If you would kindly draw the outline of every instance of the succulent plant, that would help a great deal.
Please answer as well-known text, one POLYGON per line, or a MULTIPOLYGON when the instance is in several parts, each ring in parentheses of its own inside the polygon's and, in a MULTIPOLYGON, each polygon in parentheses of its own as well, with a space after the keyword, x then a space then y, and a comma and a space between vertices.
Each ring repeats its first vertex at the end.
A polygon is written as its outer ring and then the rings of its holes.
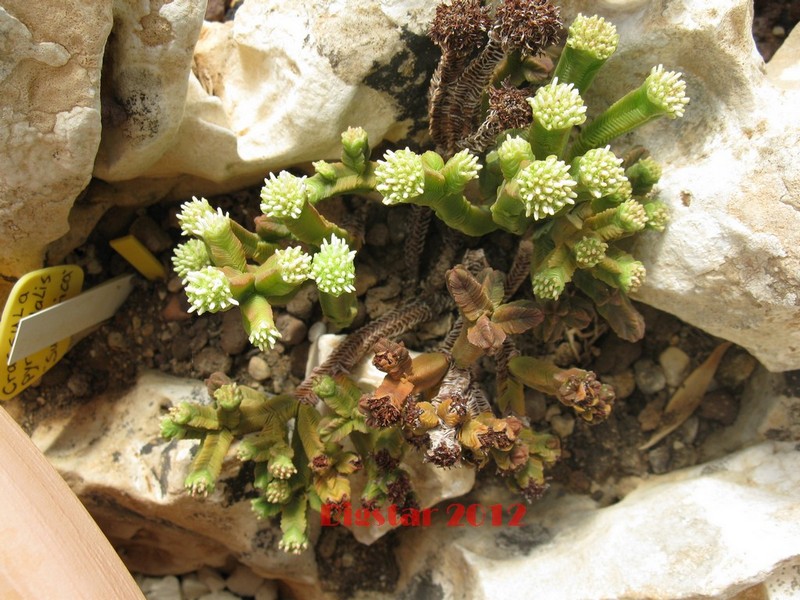
MULTIPOLYGON (((566 327, 583 327, 599 314, 621 338, 641 338, 644 322, 627 297, 642 285, 647 274, 625 240, 645 229, 664 231, 669 211, 654 195, 661 167, 644 152, 620 158, 611 145, 617 137, 658 117, 680 118, 688 101, 680 74, 655 66, 641 86, 589 121, 585 99, 597 72, 616 49, 619 37, 614 26, 599 16, 576 17, 549 83, 532 74, 530 63, 556 42, 561 23, 558 9, 547 0, 502 0, 493 12, 477 0, 454 0, 439 6, 429 34, 443 54, 430 86, 429 131, 436 150, 390 149, 373 162, 366 130, 352 127, 343 133, 340 162, 313 162, 314 174, 271 173, 261 190, 261 214, 251 232, 201 198, 185 203, 178 217, 184 235, 194 238, 176 248, 173 262, 195 313, 216 312, 238 306, 251 343, 266 352, 280 339, 272 307, 286 302, 301 286, 316 285, 323 317, 336 331, 349 328, 356 316, 355 274, 360 237, 325 218, 315 206, 343 193, 376 196, 387 206, 411 205, 420 225, 431 212, 452 230, 474 238, 498 231, 519 237, 517 254, 506 274, 490 267, 481 251, 469 251, 461 264, 432 268, 426 282, 409 281, 418 285, 415 299, 354 331, 294 393, 274 396, 221 379, 210 385, 211 404, 185 403, 172 409, 161 427, 167 438, 201 438, 201 447, 185 485, 194 495, 211 493, 231 442, 240 438, 239 458, 256 462, 254 511, 262 518, 280 517, 283 550, 298 553, 308 548, 309 509, 337 515, 352 501, 349 475, 360 469, 367 477, 360 503, 370 510, 384 503, 414 507, 413 482, 401 463, 406 453, 418 451, 425 460, 446 468, 467 462, 479 468, 490 463, 529 501, 547 490, 546 470, 561 456, 558 437, 529 427, 523 396, 526 385, 558 399, 591 425, 603 421, 612 409, 615 393, 589 370, 559 368, 541 357, 526 356, 517 351, 516 336, 531 335, 548 342, 566 327), (436 349, 414 356, 393 338, 447 312, 458 312, 452 331, 436 349), (368 353, 385 377, 376 389, 363 392, 346 374, 368 353), (474 366, 486 356, 497 363, 494 394, 485 392, 474 366), (514 298, 526 278, 528 298, 514 298)), ((425 229, 411 226, 406 248, 410 265, 418 265, 425 229)))

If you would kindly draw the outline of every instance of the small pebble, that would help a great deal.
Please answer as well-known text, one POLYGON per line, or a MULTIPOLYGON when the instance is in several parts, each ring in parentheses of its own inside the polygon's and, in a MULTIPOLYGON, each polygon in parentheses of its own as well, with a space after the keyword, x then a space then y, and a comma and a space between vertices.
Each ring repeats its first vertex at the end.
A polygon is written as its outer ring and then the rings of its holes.
POLYGON ((234 356, 240 354, 248 347, 249 343, 248 336, 244 329, 240 312, 237 310, 230 310, 223 313, 220 337, 219 342, 221 349, 229 355, 234 356))
POLYGON ((772 30, 772 34, 776 37, 780 37, 781 38, 785 37, 786 33, 785 29, 784 27, 780 25, 775 25, 772 30))
POLYGON ((327 328, 324 322, 318 321, 311 325, 308 331, 308 340, 313 343, 317 341, 319 337, 323 335, 327 332, 327 328))
POLYGON ((119 351, 123 350, 127 347, 127 343, 121 332, 117 331, 113 331, 108 334, 107 338, 107 342, 110 349, 115 351, 119 351))
POLYGON ((684 351, 679 348, 674 346, 670 346, 661 353, 659 357, 659 363, 663 371, 667 385, 673 388, 677 388, 684 380, 688 372, 690 362, 690 358, 684 351))
POLYGON ((91 388, 89 375, 84 373, 73 373, 66 382, 67 387, 72 394, 77 397, 83 397, 89 394, 91 388))
POLYGON ((254 596, 256 592, 264 580, 263 578, 256 574, 250 569, 243 565, 238 565, 226 580, 226 588, 232 592, 241 596, 254 596))
POLYGON ((254 596, 255 600, 278 600, 278 586, 276 581, 272 580, 265 580, 257 590, 254 596))
POLYGON ((182 600, 180 585, 176 576, 167 576, 165 577, 148 577, 142 578, 139 582, 139 586, 147 600, 182 600))
POLYGON ((728 350, 722 360, 715 374, 715 379, 721 385, 731 389, 735 389, 749 379, 758 364, 757 360, 745 351, 733 348, 728 350))
POLYGON ((545 417, 547 410, 547 400, 543 393, 529 388, 526 388, 524 392, 526 412, 532 422, 539 422, 545 419, 545 417))
POLYGON ((602 382, 610 385, 614 388, 616 399, 622 400, 629 397, 636 390, 636 383, 633 369, 629 368, 615 375, 604 375, 600 378, 602 382))
POLYGON ((318 295, 316 289, 312 286, 303 286, 286 305, 286 311, 304 321, 307 321, 311 316, 318 299, 318 295))
POLYGON ((190 306, 184 294, 175 294, 170 297, 162 311, 162 317, 166 322, 187 320, 192 318, 192 314, 188 312, 190 306))
POLYGON ((670 451, 669 447, 665 445, 661 445, 650 451, 647 456, 651 471, 655 474, 667 473, 670 459, 670 451))
POLYGON ((184 600, 196 600, 202 596, 210 592, 209 588, 203 583, 199 579, 196 574, 189 574, 183 576, 181 579, 181 590, 184 600))
POLYGON ((261 357, 257 355, 251 357, 248 363, 248 374, 256 381, 260 382, 268 379, 271 375, 271 369, 267 362, 261 357))
POLYGON ((633 343, 623 340, 614 335, 608 335, 600 346, 600 354, 595 362, 594 367, 595 372, 599 374, 616 374, 626 370, 637 360, 639 359, 642 353, 642 342, 633 343))
POLYGON ((287 313, 282 313, 277 316, 275 320, 275 325, 281 335, 281 341, 288 346, 293 346, 305 341, 308 329, 305 323, 299 319, 287 313))
POLYGON ((218 371, 226 373, 231 369, 232 363, 232 358, 214 346, 209 346, 202 349, 194 358, 193 365, 201 377, 206 376, 218 371))
POLYGON ((703 418, 713 420, 726 425, 730 425, 734 423, 738 415, 739 408, 737 400, 728 392, 720 389, 710 392, 705 395, 699 408, 698 415, 703 418))
POLYGON ((387 245, 390 237, 388 225, 379 222, 373 225, 368 229, 365 237, 365 241, 367 245, 379 247, 383 247, 387 245))
POLYGON ((550 423, 556 435, 562 439, 569 437, 573 433, 575 426, 575 420, 572 416, 566 415, 554 415, 550 421, 550 423))
POLYGON ((639 390, 646 394, 654 394, 664 389, 666 385, 666 379, 663 370, 651 360, 647 359, 642 359, 634 363, 634 370, 636 383, 639 390))
POLYGON ((368 264, 360 264, 357 269, 354 284, 356 297, 362 297, 368 290, 375 286, 378 281, 378 277, 373 268, 368 264))
POLYGON ((149 250, 155 254, 159 254, 168 250, 172 247, 172 239, 160 226, 157 222, 148 216, 144 215, 137 218, 132 224, 129 231, 133 235, 149 250))
POLYGON ((208 594, 202 596, 197 600, 241 600, 240 596, 238 596, 232 593, 227 591, 222 590, 220 591, 212 592, 208 594))
POLYGON ((655 430, 661 422, 661 418, 665 402, 662 398, 648 402, 648 403, 638 416, 638 420, 642 431, 646 432, 655 430))
POLYGON ((172 357, 180 361, 188 360, 192 356, 192 351, 190 345, 191 338, 184 332, 179 332, 172 340, 170 345, 172 357))
POLYGON ((545 413, 545 419, 550 422, 554 417, 561 414, 561 410, 560 405, 556 404, 551 404, 553 405, 548 406, 545 413))
POLYGON ((175 276, 170 279, 167 284, 167 290, 171 293, 176 293, 180 292, 183 288, 183 283, 179 276, 175 276))
POLYGON ((217 592, 225 589, 225 580, 219 572, 209 567, 203 567, 197 571, 198 579, 205 585, 208 587, 211 592, 217 592))

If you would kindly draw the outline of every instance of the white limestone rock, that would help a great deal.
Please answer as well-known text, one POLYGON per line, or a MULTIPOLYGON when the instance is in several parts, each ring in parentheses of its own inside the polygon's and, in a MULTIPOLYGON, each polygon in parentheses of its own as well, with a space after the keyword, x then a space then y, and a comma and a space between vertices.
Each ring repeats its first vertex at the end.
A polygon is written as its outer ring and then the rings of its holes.
MULTIPOLYGON (((312 552, 295 555, 286 554, 276 546, 282 535, 277 523, 259 521, 251 509, 245 482, 237 479, 241 464, 230 452, 216 490, 205 499, 192 497, 184 490, 184 482, 198 444, 196 440, 167 441, 160 436, 160 422, 167 408, 182 401, 204 402, 209 396, 202 382, 175 378, 157 373, 145 373, 131 391, 121 396, 104 394, 70 413, 42 421, 31 433, 32 439, 78 495, 133 572, 160 575, 194 571, 204 566, 223 567, 233 557, 263 578, 282 578, 289 585, 314 588, 317 584, 317 571, 312 552)), ((314 540, 318 532, 319 522, 311 519, 311 533, 314 540)))
MULTIPOLYGON (((410 591, 423 584, 440 589, 444 597, 459 597, 471 600, 529 597, 532 589, 541 598, 580 599, 672 600, 693 598, 726 599, 766 581, 765 587, 786 588, 786 565, 800 561, 800 455, 792 443, 767 442, 714 462, 650 479, 616 504, 599 510, 585 497, 550 495, 528 510, 523 527, 446 528, 443 519, 433 528, 404 539, 399 556, 409 575, 400 585, 410 591)), ((504 501, 496 493, 491 495, 491 502, 504 501)))
POLYGON ((766 69, 756 50, 751 32, 753 7, 749 0, 669 0, 664 2, 564 0, 562 13, 567 23, 579 12, 600 14, 614 21, 620 34, 620 48, 601 71, 586 98, 591 112, 600 110, 642 82, 652 66, 663 63, 666 69, 684 72, 690 101, 684 118, 675 121, 659 120, 620 140, 619 148, 644 144, 665 168, 659 187, 661 199, 668 203, 673 217, 665 233, 645 236, 638 251, 648 270, 647 280, 637 298, 718 336, 744 346, 770 370, 787 370, 800 368, 800 296, 800 150, 800 124, 790 106, 800 106, 800 88, 797 84, 799 34, 796 30, 766 69))
POLYGON ((54 4, 22 0, 6 0, 0 10, 0 236, 4 241, 0 250, 0 274, 17 277, 41 265, 46 245, 68 232, 68 215, 72 204, 89 182, 100 138, 101 120, 99 88, 105 41, 112 27, 112 10, 109 2, 68 0, 54 4))

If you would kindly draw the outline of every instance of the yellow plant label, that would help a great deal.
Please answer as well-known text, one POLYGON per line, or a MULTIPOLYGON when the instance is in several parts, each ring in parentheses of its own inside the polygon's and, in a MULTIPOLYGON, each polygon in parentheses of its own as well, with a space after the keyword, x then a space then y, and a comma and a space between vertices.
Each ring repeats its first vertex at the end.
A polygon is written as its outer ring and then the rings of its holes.
POLYGON ((113 249, 116 251, 147 279, 151 281, 158 279, 165 279, 167 274, 165 269, 158 259, 133 235, 129 235, 109 241, 113 249))
POLYGON ((69 348, 70 338, 56 342, 32 355, 8 365, 8 360, 21 319, 75 296, 80 293, 83 283, 83 272, 79 267, 70 265, 41 269, 27 274, 20 278, 11 290, 0 320, 0 400, 8 400, 16 396, 39 378, 60 360, 69 348))

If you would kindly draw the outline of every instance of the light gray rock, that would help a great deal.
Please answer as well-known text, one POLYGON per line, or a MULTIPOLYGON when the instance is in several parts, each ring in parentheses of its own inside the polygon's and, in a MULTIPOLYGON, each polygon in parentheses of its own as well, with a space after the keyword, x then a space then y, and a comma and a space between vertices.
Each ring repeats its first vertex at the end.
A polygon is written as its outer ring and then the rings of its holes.
MULTIPOLYGON (((471 600, 529 597, 532 589, 541 598, 650 600, 692 598, 726 599, 785 572, 784 566, 800 559, 800 522, 795 518, 800 507, 800 455, 791 443, 767 442, 712 463, 651 478, 617 504, 598 510, 586 497, 552 494, 528 511, 522 527, 449 528, 442 519, 434 527, 405 538, 398 554, 411 573, 400 585, 412 590, 424 580, 441 591, 444 597, 460 597, 471 600)), ((515 501, 493 492, 491 502, 515 501)))
MULTIPOLYGON (((311 552, 290 556, 277 548, 281 533, 277 523, 259 521, 252 511, 242 483, 237 480, 241 463, 230 453, 216 491, 205 499, 188 496, 183 484, 198 444, 193 440, 167 441, 160 437, 160 422, 166 408, 182 401, 204 401, 208 395, 203 382, 179 379, 156 373, 145 373, 132 391, 122 395, 101 395, 68 414, 55 415, 39 423, 30 436, 78 495, 133 572, 161 575, 194 571, 204 566, 223 567, 233 558, 264 577, 284 579, 288 584, 313 588, 317 585, 316 566, 311 552)), ((213 592, 216 586, 201 571, 200 578, 213 592)), ((311 522, 311 537, 316 537, 318 523, 311 522)), ((226 582, 217 574, 220 590, 226 582)))
POLYGON ((0 270, 4 275, 19 276, 41 265, 47 244, 67 233, 69 212, 75 200, 89 183, 101 133, 100 76, 106 39, 112 27, 111 2, 67 0, 58 4, 9 0, 0 9, 0 122, 0 236, 6 241, 0 249, 0 270))
POLYGON ((673 122, 662 120, 644 127, 623 139, 619 146, 645 145, 664 167, 659 196, 669 204, 673 218, 664 235, 646 235, 637 249, 648 270, 648 278, 637 298, 718 336, 744 346, 772 371, 800 368, 800 323, 798 319, 800 268, 800 149, 794 141, 800 136, 800 123, 787 107, 800 105, 797 62, 800 33, 794 31, 767 70, 756 50, 751 31, 754 4, 747 0, 669 0, 661 2, 564 0, 562 13, 568 22, 578 12, 598 12, 614 21, 620 34, 620 47, 598 76, 586 98, 591 112, 595 113, 640 84, 652 66, 663 63, 665 68, 684 72, 691 101, 683 118, 673 122))

